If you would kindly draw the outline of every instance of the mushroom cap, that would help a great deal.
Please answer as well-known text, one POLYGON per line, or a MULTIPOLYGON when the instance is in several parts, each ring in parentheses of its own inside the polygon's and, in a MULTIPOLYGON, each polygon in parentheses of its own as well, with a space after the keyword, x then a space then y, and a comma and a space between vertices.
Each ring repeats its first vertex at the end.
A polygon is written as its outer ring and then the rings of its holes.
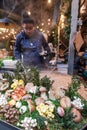
POLYGON ((0 91, 4 91, 8 89, 9 87, 9 82, 5 83, 2 83, 0 87, 0 91))
POLYGON ((33 97, 29 94, 27 94, 23 96, 22 99, 23 100, 27 100, 32 98, 33 97))
POLYGON ((40 103, 44 103, 44 99, 40 97, 39 97, 36 99, 35 100, 36 105, 39 105, 40 103))
POLYGON ((72 108, 71 110, 71 114, 72 112, 75 117, 73 120, 74 122, 79 123, 81 121, 82 117, 81 113, 80 112, 80 111, 75 108, 72 108))
POLYGON ((45 87, 40 87, 39 91, 40 89, 40 92, 46 92, 47 91, 45 87))

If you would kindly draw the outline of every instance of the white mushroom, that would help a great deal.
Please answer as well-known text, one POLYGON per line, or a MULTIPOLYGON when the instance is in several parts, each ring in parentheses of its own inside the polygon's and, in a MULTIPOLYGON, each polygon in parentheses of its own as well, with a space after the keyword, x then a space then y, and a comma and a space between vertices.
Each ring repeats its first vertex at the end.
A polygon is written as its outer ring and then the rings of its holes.
POLYGON ((42 99, 47 100, 47 98, 46 91, 47 91, 45 87, 41 87, 40 90, 41 94, 41 98, 44 98, 42 99))

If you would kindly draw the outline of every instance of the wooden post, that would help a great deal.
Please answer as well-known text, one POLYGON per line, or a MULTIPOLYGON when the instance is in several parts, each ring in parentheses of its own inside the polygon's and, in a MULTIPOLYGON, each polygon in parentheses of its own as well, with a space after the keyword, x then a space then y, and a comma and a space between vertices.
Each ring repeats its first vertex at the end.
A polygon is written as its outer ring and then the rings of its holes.
POLYGON ((73 44, 75 35, 77 31, 77 28, 78 16, 79 2, 79 0, 72 0, 72 4, 71 15, 72 19, 71 20, 71 31, 69 43, 69 50, 68 63, 68 74, 73 75, 74 67, 74 52, 75 54, 74 49, 74 45, 73 44))

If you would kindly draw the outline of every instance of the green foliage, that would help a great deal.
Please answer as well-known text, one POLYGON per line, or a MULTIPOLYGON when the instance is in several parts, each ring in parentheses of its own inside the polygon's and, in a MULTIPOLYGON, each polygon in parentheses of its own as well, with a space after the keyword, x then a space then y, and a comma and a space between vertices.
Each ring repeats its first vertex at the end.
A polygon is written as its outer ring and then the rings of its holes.
POLYGON ((8 79, 9 82, 10 80, 12 84, 12 79, 19 79, 17 80, 22 79, 25 83, 25 84, 29 82, 31 82, 35 85, 39 86, 40 85, 39 78, 40 80, 39 73, 39 72, 37 68, 33 68, 29 69, 31 68, 25 66, 20 62, 19 61, 16 65, 16 69, 14 71, 12 76, 10 73, 5 73, 4 72, 3 77, 8 79))
POLYGON ((69 25, 65 26, 65 30, 64 28, 65 34, 65 38, 69 40, 70 34, 70 26, 69 25))
POLYGON ((69 128, 69 129, 74 128, 72 129, 76 128, 76 126, 74 122, 73 121, 73 115, 70 111, 70 109, 66 109, 65 111, 65 115, 63 119, 62 117, 62 123, 63 121, 62 126, 62 127, 66 129, 69 128))
POLYGON ((43 76, 45 77, 41 78, 40 83, 40 85, 46 87, 47 91, 49 91, 54 81, 51 81, 50 78, 47 77, 47 76, 43 76))
POLYGON ((4 67, 3 61, 4 60, 0 59, 0 69, 3 65, 4 67))
POLYGON ((6 72, 5 71, 2 75, 4 79, 5 77, 7 80, 8 82, 9 80, 9 85, 11 85, 13 83, 13 79, 15 79, 15 76, 13 74, 6 72))
MULTIPOLYGON (((49 122, 50 125, 51 123, 50 128, 53 130, 58 130, 62 129, 65 130, 70 129, 71 130, 72 128, 76 127, 75 123, 73 121, 73 116, 71 112, 70 114, 70 109, 66 109, 65 112, 65 113, 64 117, 60 117, 57 112, 57 109, 55 109, 54 112, 55 117, 54 120, 50 121, 49 122), (54 124, 55 124, 55 125, 54 126, 54 124)), ((74 130, 75 129, 73 129, 73 130, 74 130)))
POLYGON ((37 125, 38 123, 37 129, 40 130, 46 130, 46 126, 45 123, 46 119, 43 117, 39 115, 38 111, 35 110, 32 114, 31 112, 31 116, 33 119, 37 119, 37 125))
POLYGON ((31 81, 34 85, 39 86, 40 86, 40 79, 39 70, 36 68, 31 68, 30 73, 31 71, 31 81))
POLYGON ((81 77, 75 76, 73 77, 72 78, 72 82, 69 86, 69 89, 67 90, 65 95, 71 98, 72 101, 74 98, 74 96, 78 96, 77 90, 79 89, 81 83, 80 78, 81 77))
POLYGON ((58 29, 57 28, 59 27, 56 27, 51 30, 51 35, 49 36, 49 40, 48 41, 52 43, 54 47, 57 46, 58 46, 58 29))
POLYGON ((69 4, 69 6, 67 12, 64 13, 64 14, 66 18, 64 30, 64 34, 65 40, 66 38, 69 42, 70 33, 71 29, 71 1, 73 0, 63 0, 64 2, 68 2, 69 4))
POLYGON ((25 117, 30 117, 30 114, 28 109, 25 113, 19 115, 19 121, 20 123, 22 119, 23 121, 25 117))
POLYGON ((7 79, 10 83, 11 85, 14 78, 15 79, 19 79, 17 80, 22 79, 25 83, 25 84, 29 82, 31 82, 36 86, 40 87, 41 86, 46 87, 48 91, 49 91, 49 90, 52 85, 54 81, 51 81, 50 78, 49 78, 46 76, 44 76, 44 77, 40 79, 40 74, 39 70, 35 67, 31 68, 25 66, 20 62, 19 61, 16 65, 16 70, 15 68, 14 72, 12 76, 10 73, 5 72, 3 75, 4 78, 8 78, 7 79))
POLYGON ((38 130, 46 130, 46 126, 45 123, 46 119, 43 117, 39 115, 38 114, 37 121, 38 127, 37 125, 38 130))
POLYGON ((21 63, 19 62, 16 67, 15 73, 15 77, 18 79, 23 79, 25 82, 25 84, 29 82, 32 82, 34 85, 39 86, 40 84, 40 80, 39 82, 40 78, 39 71, 36 67, 30 68, 26 66, 25 66, 21 63))
POLYGON ((87 117, 87 101, 84 100, 83 102, 84 104, 82 111, 82 115, 83 117, 87 117))
POLYGON ((21 100, 22 106, 26 106, 27 107, 27 111, 25 113, 21 114, 19 114, 19 121, 22 122, 20 121, 25 119, 23 118, 30 116, 30 113, 28 107, 28 103, 25 101, 21 100))
POLYGON ((51 102, 55 105, 56 109, 60 104, 60 101, 57 99, 55 100, 51 100, 51 102))

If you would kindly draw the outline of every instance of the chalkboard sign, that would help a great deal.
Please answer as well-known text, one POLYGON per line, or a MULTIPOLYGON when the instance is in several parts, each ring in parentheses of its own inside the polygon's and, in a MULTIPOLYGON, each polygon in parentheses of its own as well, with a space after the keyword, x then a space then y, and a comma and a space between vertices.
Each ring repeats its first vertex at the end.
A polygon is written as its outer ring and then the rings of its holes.
POLYGON ((4 121, 0 120, 0 130, 22 130, 18 128, 4 121))

